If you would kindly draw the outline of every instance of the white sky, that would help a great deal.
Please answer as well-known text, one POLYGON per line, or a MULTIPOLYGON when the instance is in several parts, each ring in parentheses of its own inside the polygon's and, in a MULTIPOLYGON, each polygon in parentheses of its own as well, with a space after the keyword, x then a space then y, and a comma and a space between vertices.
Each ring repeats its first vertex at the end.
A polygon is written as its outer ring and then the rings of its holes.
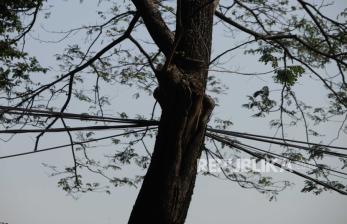
MULTIPOLYGON (((0 161, 0 222, 6 222, 10 224, 43 224, 78 223, 91 224, 126 223, 137 194, 138 189, 124 187, 113 189, 111 196, 103 193, 91 193, 82 195, 77 201, 57 187, 57 178, 48 177, 50 171, 43 167, 42 163, 58 165, 71 165, 71 158, 70 149, 54 151, 9 159, 0 161)), ((326 224, 324 223, 344 224, 347 219, 347 197, 334 193, 324 193, 319 196, 300 193, 303 181, 288 174, 284 174, 283 179, 291 180, 296 185, 281 193, 276 202, 269 202, 267 198, 254 190, 247 190, 240 188, 237 184, 202 176, 198 177, 192 203, 188 215, 187 223, 197 224, 218 223, 241 223, 245 224, 262 223, 279 223, 283 224, 302 223, 326 224)), ((250 117, 252 113, 241 108, 241 104, 246 102, 245 96, 267 84, 262 79, 219 74, 218 75, 229 88, 228 94, 220 97, 220 106, 214 112, 215 116, 231 119, 234 123, 232 130, 271 135, 275 132, 269 128, 268 120, 257 120, 250 117)), ((79 1, 48 1, 54 5, 52 16, 48 21, 39 20, 39 24, 51 30, 62 30, 75 27, 81 24, 94 24, 97 20, 95 13, 95 2, 86 1, 80 6, 79 1)), ((145 114, 150 114, 153 102, 152 97, 142 97, 138 101, 126 99, 122 96, 130 96, 135 91, 122 87, 118 87, 114 89, 103 89, 104 93, 111 94, 113 101, 117 102, 112 110, 117 112, 126 111, 133 115, 141 111, 145 114)), ((40 59, 47 64, 56 64, 51 56, 58 51, 62 50, 59 45, 45 45, 28 39, 27 47, 40 59)), ((16 138, 10 143, 0 143, 0 155, 31 150, 33 146, 33 137, 16 138)), ((314 96, 310 93, 322 87, 303 81, 296 87, 299 96, 308 100, 317 105, 328 102, 316 91, 314 96)), ((257 58, 234 55, 231 62, 242 71, 249 72, 263 70, 256 62, 257 58)), ((217 30, 214 48, 215 52, 219 52, 238 43, 220 37, 217 30)), ((57 145, 67 141, 67 136, 47 135, 45 144, 57 145)), ((331 124, 320 127, 326 134, 325 140, 330 139, 335 136, 338 124, 331 124)), ((294 129, 287 134, 289 138, 304 139, 304 133, 302 129, 294 129)), ((36 25, 34 33, 44 39, 49 36, 36 25)), ((347 140, 345 135, 334 144, 341 145, 347 145, 347 140)), ((71 106, 69 112, 80 112, 79 104, 71 106)), ((347 8, 346 1, 340 0, 337 8, 347 8)), ((102 147, 104 151, 113 150, 108 147, 102 147)))

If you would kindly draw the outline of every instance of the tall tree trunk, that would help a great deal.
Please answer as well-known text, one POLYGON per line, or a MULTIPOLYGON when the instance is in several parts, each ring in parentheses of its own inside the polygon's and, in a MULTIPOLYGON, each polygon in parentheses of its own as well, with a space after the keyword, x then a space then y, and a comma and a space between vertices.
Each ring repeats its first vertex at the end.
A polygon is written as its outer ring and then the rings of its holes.
MULTIPOLYGON (((156 74, 158 79, 159 85, 155 92, 154 96, 158 101, 162 109, 162 113, 155 145, 150 165, 134 206, 129 220, 130 224, 147 223, 176 224, 184 223, 190 203, 196 178, 197 166, 197 159, 200 157, 207 123, 214 105, 213 100, 205 94, 207 76, 210 57, 214 8, 211 0, 187 0, 182 4, 178 4, 175 40, 170 52, 166 54, 168 61, 161 71, 156 74)), ((145 23, 148 18, 143 17, 145 23)))

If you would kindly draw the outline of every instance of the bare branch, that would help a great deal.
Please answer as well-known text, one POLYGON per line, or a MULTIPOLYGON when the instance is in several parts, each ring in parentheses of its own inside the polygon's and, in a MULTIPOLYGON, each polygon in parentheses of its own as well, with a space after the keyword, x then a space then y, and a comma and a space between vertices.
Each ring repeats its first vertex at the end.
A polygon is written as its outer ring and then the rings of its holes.
POLYGON ((70 131, 69 131, 67 126, 63 118, 61 118, 61 120, 65 129, 66 129, 66 131, 69 137, 71 147, 72 155, 74 163, 74 167, 73 167, 75 179, 75 185, 78 186, 80 185, 80 181, 79 180, 77 171, 78 165, 76 157, 74 148, 74 144, 72 136, 70 131))
POLYGON ((139 18, 139 14, 137 12, 134 17, 130 23, 127 29, 123 34, 123 35, 118 38, 109 44, 101 50, 90 59, 86 62, 80 66, 79 66, 61 77, 50 83, 42 86, 32 92, 30 92, 26 98, 16 105, 16 107, 22 106, 25 102, 29 101, 44 91, 48 89, 52 86, 60 82, 66 78, 71 76, 83 70, 89 66, 97 60, 105 53, 121 42, 128 38, 135 25, 139 18))
POLYGON ((21 34, 21 35, 16 38, 15 39, 10 42, 13 43, 14 43, 25 37, 27 33, 28 34, 30 32, 36 21, 39 10, 41 6, 41 4, 39 4, 35 7, 35 11, 33 13, 33 18, 29 25, 27 27, 21 34))
POLYGON ((290 39, 298 41, 300 43, 309 50, 313 52, 333 60, 347 67, 347 63, 340 59, 339 59, 337 55, 324 52, 311 45, 296 35, 292 34, 281 34, 283 33, 271 35, 263 34, 256 32, 247 28, 227 17, 222 13, 217 11, 215 13, 216 16, 225 22, 239 29, 244 32, 249 34, 255 37, 256 40, 259 39, 266 41, 269 40, 273 40, 290 39))
POLYGON ((157 71, 152 62, 152 58, 149 55, 143 48, 138 41, 137 41, 130 35, 129 37, 130 41, 134 43, 135 45, 139 50, 147 59, 150 66, 154 73, 155 72, 157 71))
POLYGON ((166 56, 170 55, 172 48, 174 40, 174 36, 168 27, 163 19, 159 10, 154 0, 131 0, 136 7, 141 16, 148 31, 154 41, 160 49, 166 56))

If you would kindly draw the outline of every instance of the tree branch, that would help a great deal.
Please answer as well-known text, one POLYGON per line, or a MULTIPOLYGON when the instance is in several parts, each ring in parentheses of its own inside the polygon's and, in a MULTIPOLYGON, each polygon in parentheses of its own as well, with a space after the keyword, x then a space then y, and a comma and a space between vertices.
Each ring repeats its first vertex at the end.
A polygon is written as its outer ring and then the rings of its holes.
POLYGON ((124 40, 128 38, 135 25, 139 18, 139 14, 137 13, 136 13, 133 18, 124 34, 109 44, 101 50, 90 59, 80 66, 77 67, 71 71, 52 82, 48 84, 42 86, 38 88, 29 94, 29 96, 24 99, 19 103, 15 106, 17 107, 21 106, 21 105, 37 96, 41 93, 49 88, 54 85, 60 82, 66 78, 71 76, 83 70, 89 66, 97 60, 105 53, 124 40))
POLYGON ((271 40, 290 39, 295 40, 302 44, 305 47, 313 52, 323 56, 330 59, 334 60, 339 63, 347 67, 347 63, 342 60, 338 58, 338 55, 327 53, 320 50, 312 46, 308 43, 296 35, 292 34, 283 34, 265 35, 254 31, 245 27, 229 18, 222 13, 217 11, 215 13, 216 16, 225 22, 239 29, 240 30, 253 36, 257 39, 260 39, 265 41, 267 40, 271 40))
POLYGON ((148 31, 154 41, 159 48, 164 54, 165 56, 169 56, 171 52, 174 41, 174 35, 168 27, 163 19, 159 10, 154 0, 131 0, 136 7, 141 16, 148 31))

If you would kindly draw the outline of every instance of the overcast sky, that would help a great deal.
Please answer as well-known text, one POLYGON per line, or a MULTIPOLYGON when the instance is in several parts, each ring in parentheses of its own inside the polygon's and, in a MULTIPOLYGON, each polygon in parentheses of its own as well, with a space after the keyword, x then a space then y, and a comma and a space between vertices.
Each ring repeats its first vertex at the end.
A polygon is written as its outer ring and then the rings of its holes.
MULTIPOLYGON (((49 177, 50 171, 41 164, 45 163, 60 166, 71 165, 72 161, 70 149, 65 149, 8 159, 0 160, 0 222, 11 224, 67 224, 74 223, 93 224, 126 223, 137 195, 138 189, 127 187, 123 187, 112 190, 112 194, 98 193, 83 194, 77 200, 69 196, 56 186, 58 178, 49 177)), ((308 193, 300 193, 304 181, 284 172, 280 178, 292 181, 294 185, 280 194, 276 201, 269 202, 268 198, 254 190, 242 189, 235 183, 220 180, 210 177, 198 176, 197 183, 188 215, 187 223, 194 224, 221 223, 221 224, 234 223, 250 224, 259 223, 279 223, 283 224, 304 223, 326 224, 324 223, 345 224, 347 219, 347 197, 334 193, 324 193, 318 196, 308 193)), ((275 130, 269 128, 268 119, 258 120, 251 118, 252 113, 240 107, 247 100, 246 96, 265 85, 272 78, 260 77, 244 77, 227 74, 216 74, 229 88, 227 94, 220 96, 219 106, 214 112, 214 116, 233 120, 234 125, 231 130, 269 135, 273 135, 275 130)), ((44 31, 42 27, 52 30, 63 30, 75 27, 81 24, 94 24, 98 22, 96 14, 96 1, 85 1, 81 5, 78 0, 70 1, 47 1, 55 6, 51 9, 52 13, 50 20, 40 19, 34 28, 33 36, 43 39, 51 38, 50 34, 44 31)), ((106 110, 118 112, 127 111, 131 116, 139 113, 150 114, 154 102, 151 96, 143 96, 137 101, 130 97, 135 91, 129 88, 117 86, 113 89, 102 89, 104 94, 111 95, 114 108, 106 110)), ((56 65, 53 55, 62 50, 61 45, 45 44, 28 38, 26 47, 46 65, 56 65)), ((321 84, 307 83, 305 77, 296 88, 297 94, 303 99, 309 100, 314 105, 326 104, 327 100, 322 97, 325 93, 320 93, 321 84)), ((0 142, 0 155, 3 155, 32 150, 34 141, 32 136, 15 137, 10 143, 0 142)), ((230 59, 233 68, 244 72, 265 71, 263 67, 259 67, 255 57, 234 54, 230 59)), ((214 36, 214 54, 220 52, 227 47, 235 46, 239 41, 224 36, 217 30, 214 36)), ((333 123, 318 128, 326 134, 321 140, 327 142, 335 136, 339 124, 333 123)), ((43 145, 57 145, 68 141, 65 135, 48 135, 43 140, 43 145)), ((287 137, 295 139, 305 139, 302 127, 288 131, 287 137)), ((334 10, 329 10, 330 16, 335 16, 337 10, 347 7, 346 1, 340 0, 334 10)), ((102 143, 98 149, 103 153, 112 150, 112 146, 108 143, 102 143)), ((333 144, 347 146, 347 139, 345 135, 333 144)), ((82 112, 81 107, 77 104, 69 108, 69 112, 82 112)))

